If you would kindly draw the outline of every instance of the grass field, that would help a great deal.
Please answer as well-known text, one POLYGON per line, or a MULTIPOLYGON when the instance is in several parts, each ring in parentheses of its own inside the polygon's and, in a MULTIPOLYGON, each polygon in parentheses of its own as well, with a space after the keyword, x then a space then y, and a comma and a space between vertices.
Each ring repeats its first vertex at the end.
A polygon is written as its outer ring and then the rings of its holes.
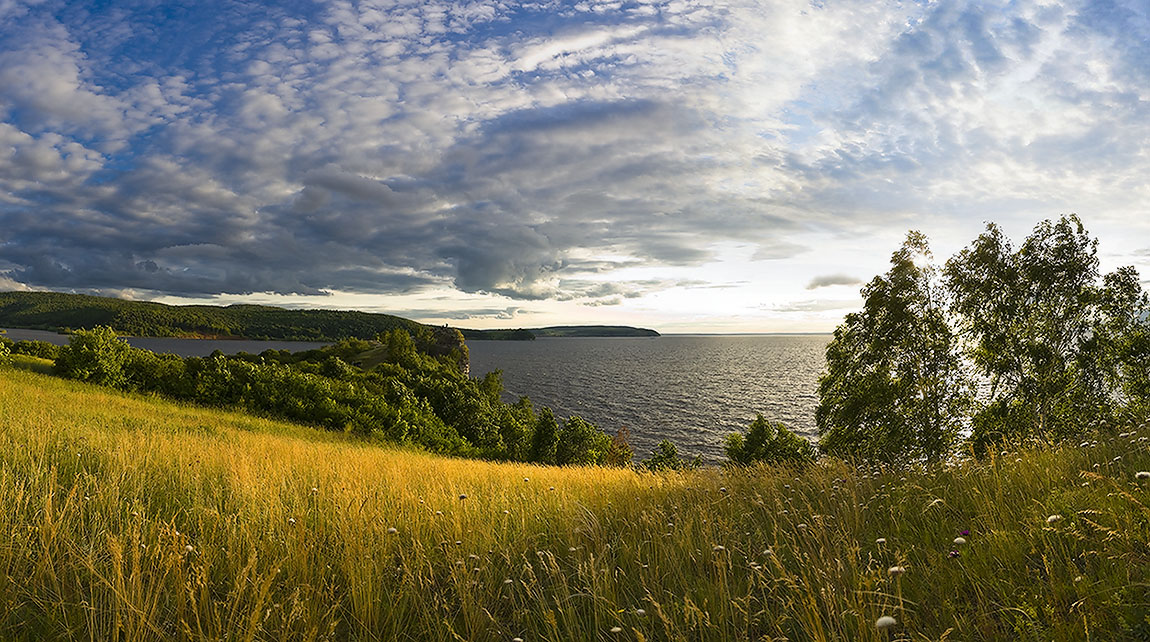
POLYGON ((448 459, 360 444, 339 434, 117 393, 36 373, 37 363, 25 358, 0 372, 0 639, 155 640, 892 640, 1150 640, 1150 481, 1138 481, 1135 472, 1150 470, 1149 428, 1123 427, 1070 448, 1038 447, 925 471, 863 472, 829 461, 803 473, 769 469, 653 474, 616 469, 563 469, 448 459), (880 631, 874 623, 885 614, 898 623, 880 631))

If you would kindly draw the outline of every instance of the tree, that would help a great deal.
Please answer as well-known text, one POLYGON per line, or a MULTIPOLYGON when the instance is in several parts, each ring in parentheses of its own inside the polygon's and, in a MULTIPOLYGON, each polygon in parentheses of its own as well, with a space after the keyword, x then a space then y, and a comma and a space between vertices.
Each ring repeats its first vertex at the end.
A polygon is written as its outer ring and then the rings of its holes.
POLYGON ((963 416, 971 401, 972 387, 960 361, 956 341, 947 320, 942 292, 937 286, 927 239, 920 231, 910 231, 901 247, 892 256, 889 272, 875 278, 863 288, 864 310, 846 316, 826 350, 827 370, 820 378, 816 414, 821 452, 845 458, 855 457, 888 463, 939 460, 951 451, 963 426, 963 416))
POLYGON ((614 437, 611 439, 609 448, 606 454, 605 463, 610 466, 624 467, 630 465, 634 456, 633 450, 629 443, 629 429, 624 426, 619 429, 614 437))
MULTIPOLYGON (((6 364, 11 361, 11 355, 9 345, 12 342, 5 337, 0 336, 0 365, 6 364)), ((0 334, 4 331, 0 330, 0 334)))
POLYGON ((559 428, 556 420, 550 408, 543 407, 538 416, 533 433, 532 442, 529 458, 532 462, 551 465, 555 464, 558 441, 559 428))
POLYGON ((736 432, 727 437, 726 454, 732 463, 740 465, 749 465, 757 463, 782 464, 800 466, 808 465, 815 460, 816 455, 813 447, 809 441, 796 435, 779 422, 768 421, 760 413, 751 424, 746 435, 736 432))
POLYGON ((1108 276, 1100 288, 1096 240, 1091 238, 1076 215, 1040 222, 1017 251, 997 226, 989 223, 985 232, 947 263, 945 273, 967 358, 989 387, 972 419, 972 442, 980 453, 998 441, 1032 435, 1060 438, 1078 434, 1096 421, 1110 416, 1122 363, 1128 359, 1135 325, 1130 315, 1142 291, 1135 274, 1120 272, 1108 276))
POLYGON ((55 363, 55 370, 60 376, 115 387, 121 386, 125 381, 124 366, 128 359, 132 348, 117 336, 114 330, 106 326, 97 326, 91 330, 79 330, 72 335, 68 345, 61 347, 55 363))
POLYGON ((601 465, 606 461, 606 457, 611 445, 611 439, 595 426, 578 416, 570 416, 559 433, 555 459, 555 463, 559 465, 601 465))

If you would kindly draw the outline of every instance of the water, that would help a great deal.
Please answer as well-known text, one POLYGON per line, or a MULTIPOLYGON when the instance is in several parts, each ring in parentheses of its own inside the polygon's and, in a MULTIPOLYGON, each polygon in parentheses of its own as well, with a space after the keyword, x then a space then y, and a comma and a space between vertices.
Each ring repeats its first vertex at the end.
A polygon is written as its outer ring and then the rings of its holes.
MULTIPOLYGON (((185 357, 194 356, 202 357, 207 356, 218 350, 226 354, 235 354, 242 352, 257 354, 269 349, 297 352, 318 348, 330 344, 321 342, 271 341, 217 339, 195 339, 144 337, 126 337, 127 342, 132 346, 160 353, 169 353, 185 357)), ((67 345, 70 336, 48 331, 20 329, 7 329, 5 336, 14 341, 27 340, 38 340, 60 345, 67 345)))
POLYGON ((711 462, 723 459, 726 434, 745 429, 758 413, 782 422, 802 436, 815 436, 814 410, 817 403, 817 379, 825 364, 824 354, 831 335, 692 336, 672 335, 655 338, 556 338, 531 341, 469 341, 472 377, 501 368, 505 387, 512 398, 527 394, 535 404, 551 407, 559 417, 578 414, 611 434, 621 426, 628 426, 637 458, 645 458, 661 439, 670 439, 682 454, 699 455, 711 462))

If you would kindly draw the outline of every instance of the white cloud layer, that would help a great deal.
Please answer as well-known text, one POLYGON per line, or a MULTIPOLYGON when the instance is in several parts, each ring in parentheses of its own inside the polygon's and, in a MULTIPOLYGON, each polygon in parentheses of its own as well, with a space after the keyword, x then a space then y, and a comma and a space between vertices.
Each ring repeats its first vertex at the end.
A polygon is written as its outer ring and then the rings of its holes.
POLYGON ((454 2, 201 3, 166 9, 144 2, 113 8, 80 2, 0 2, 0 274, 34 288, 137 291, 196 298, 250 293, 408 295, 449 292, 496 322, 530 311, 609 310, 658 315, 659 292, 690 293, 686 282, 734 280, 724 270, 777 293, 775 300, 746 302, 747 324, 764 323, 771 310, 835 311, 834 301, 808 302, 803 286, 851 285, 880 269, 908 227, 921 228, 947 252, 970 240, 988 219, 1021 234, 1037 220, 1076 210, 1111 253, 1146 267, 1150 193, 1150 9, 1137 0, 898 3, 770 1, 454 2))

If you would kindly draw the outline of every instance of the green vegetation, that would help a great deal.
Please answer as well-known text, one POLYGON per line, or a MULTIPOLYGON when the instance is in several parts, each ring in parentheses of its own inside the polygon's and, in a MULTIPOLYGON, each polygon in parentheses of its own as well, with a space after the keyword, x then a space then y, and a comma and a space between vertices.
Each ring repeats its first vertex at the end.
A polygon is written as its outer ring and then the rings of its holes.
POLYGON ((172 306, 158 303, 130 301, 112 298, 49 292, 0 292, 0 326, 54 330, 90 329, 97 326, 113 327, 118 333, 135 336, 178 337, 212 337, 312 341, 338 341, 351 338, 369 339, 389 330, 400 329, 416 332, 421 324, 392 315, 347 311, 317 310, 292 310, 268 306, 251 305, 211 306, 206 305, 172 306))
POLYGON ((1021 449, 921 468, 860 470, 828 457, 802 470, 758 466, 649 473, 623 468, 548 467, 454 459, 367 446, 353 437, 224 411, 185 406, 25 371, 47 363, 18 355, 16 368, 0 368, 0 591, 0 638, 8 640, 477 640, 860 640, 1130 640, 1150 636, 1150 485, 1135 474, 1150 469, 1149 426, 1115 426, 1090 432, 1086 443, 1063 446, 1033 443, 1021 449), (888 631, 874 628, 883 616, 897 620, 888 631))
POLYGON ((731 463, 739 465, 749 465, 758 463, 783 464, 798 467, 809 465, 816 459, 815 449, 809 441, 792 433, 781 422, 769 422, 760 413, 750 426, 746 435, 736 433, 729 435, 726 446, 726 453, 731 463))
POLYGON ((979 456, 1032 437, 1057 440, 1077 439, 1093 426, 1144 421, 1150 412, 1150 300, 1131 266, 1100 277, 1096 241, 1090 238, 1075 215, 1041 223, 1016 251, 994 223, 968 247, 949 260, 939 279, 923 235, 913 231, 891 261, 891 269, 864 287, 865 310, 848 316, 827 348, 827 371, 820 380, 817 416, 823 453, 889 463, 939 461, 954 454, 960 433, 970 431, 969 441, 979 456), (973 395, 974 383, 982 384, 985 394, 973 395))
POLYGON ((207 406, 241 409, 255 414, 287 419, 385 442, 415 446, 435 453, 488 459, 521 461, 532 460, 563 465, 630 464, 630 449, 625 442, 615 443, 595 426, 576 416, 567 419, 562 430, 550 428, 555 421, 549 411, 539 416, 526 397, 514 403, 503 402, 501 374, 497 371, 476 380, 465 374, 465 351, 432 356, 439 345, 430 330, 413 336, 402 328, 382 334, 377 342, 349 340, 317 350, 297 353, 270 350, 258 355, 242 354, 229 357, 218 352, 208 358, 185 358, 132 348, 107 327, 74 332, 68 346, 60 347, 54 370, 60 376, 128 391, 154 393, 207 406))

